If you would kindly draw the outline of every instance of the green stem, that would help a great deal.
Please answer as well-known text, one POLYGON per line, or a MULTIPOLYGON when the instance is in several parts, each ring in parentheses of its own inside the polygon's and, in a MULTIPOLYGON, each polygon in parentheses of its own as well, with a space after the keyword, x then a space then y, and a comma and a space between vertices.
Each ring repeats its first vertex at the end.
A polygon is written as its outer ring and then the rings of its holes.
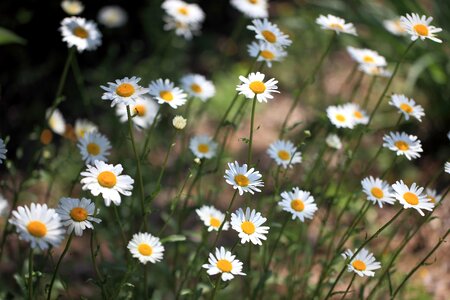
POLYGON ((127 246, 127 241, 124 229, 119 213, 117 209, 117 206, 113 204, 112 206, 113 206, 114 215, 118 224, 120 229, 121 237, 124 248, 125 250, 127 246))
POLYGON ((34 261, 33 252, 33 248, 30 247, 29 255, 28 276, 28 299, 31 300, 33 299, 33 259, 34 261))
POLYGON ((354 99, 357 93, 358 92, 361 85, 362 81, 364 77, 364 73, 362 72, 360 72, 360 74, 355 85, 349 98, 349 102, 353 102, 354 99))
POLYGON ((252 147, 253 139, 254 123, 254 119, 256 103, 256 93, 253 99, 251 115, 250 132, 249 143, 247 159, 247 163, 250 168, 252 157, 252 147))
POLYGON ((216 276, 218 276, 218 279, 217 277, 215 285, 213 291, 213 292, 211 296, 210 300, 214 300, 219 286, 220 284, 221 275, 220 274, 216 276))
POLYGON ((144 299, 148 300, 149 299, 148 292, 148 277, 146 265, 144 263, 143 268, 143 281, 144 295, 144 299))
POLYGON ((354 273, 351 280, 344 293, 342 297, 341 296, 341 300, 345 299, 346 296, 348 292, 349 291, 352 284, 356 276, 356 273, 354 273))
POLYGON ((230 214, 230 210, 233 204, 238 192, 238 190, 236 189, 233 195, 226 212, 225 217, 219 228, 216 236, 214 241, 212 249, 214 250, 216 247, 218 240, 219 237, 222 231, 224 225, 228 220, 228 218, 230 214))
POLYGON ((98 284, 100 285, 101 291, 102 299, 105 300, 107 299, 107 295, 104 286, 104 281, 100 271, 97 265, 96 260, 96 251, 94 251, 94 237, 95 233, 94 229, 91 233, 90 242, 90 250, 91 258, 94 269, 95 272, 98 279, 98 284))
POLYGON ((60 264, 61 263, 69 248, 74 234, 74 232, 72 231, 69 236, 68 240, 62 253, 59 258, 54 271, 52 277, 49 287, 47 298, 47 300, 50 300, 51 298, 52 290, 56 276, 58 272, 60 264))
POLYGON ((149 129, 147 135, 146 133, 146 138, 144 143, 144 147, 142 148, 140 160, 145 160, 147 155, 148 155, 149 150, 148 148, 152 134, 156 125, 157 121, 161 111, 161 109, 158 109, 153 122, 149 129))
POLYGON ((374 86, 377 78, 377 76, 373 76, 371 80, 370 84, 365 97, 363 101, 362 108, 365 109, 366 109, 374 86))

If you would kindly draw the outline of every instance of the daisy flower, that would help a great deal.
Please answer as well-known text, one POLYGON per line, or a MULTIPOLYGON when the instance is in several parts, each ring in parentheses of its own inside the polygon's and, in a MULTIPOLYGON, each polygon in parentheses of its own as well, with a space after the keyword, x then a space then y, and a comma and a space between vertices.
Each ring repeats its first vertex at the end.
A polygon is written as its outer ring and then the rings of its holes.
POLYGON ((408 121, 410 116, 415 117, 420 123, 421 121, 421 117, 425 116, 424 110, 421 105, 416 105, 415 101, 411 98, 412 99, 408 99, 405 95, 397 94, 393 94, 391 97, 391 101, 389 101, 389 104, 398 108, 399 109, 399 113, 403 113, 404 117, 408 121))
POLYGON ((191 138, 189 146, 190 149, 196 157, 209 159, 216 155, 217 148, 217 143, 212 140, 212 138, 206 135, 200 135, 191 138))
MULTIPOLYGON (((159 107, 150 96, 144 95, 136 99, 135 104, 130 105, 130 112, 132 116, 132 121, 137 129, 139 130, 143 128, 149 128, 154 122, 159 109, 159 107)), ((128 120, 127 107, 126 105, 119 103, 116 107, 116 113, 119 117, 121 122, 125 122, 128 120)))
POLYGON ((449 174, 450 174, 450 162, 446 162, 444 166, 444 171, 449 174))
POLYGON ((282 48, 269 43, 262 41, 257 42, 252 42, 248 47, 248 52, 250 57, 257 58, 257 61, 264 61, 270 69, 272 65, 272 62, 277 61, 281 61, 288 55, 282 48))
POLYGON ((111 107, 115 106, 116 104, 121 103, 125 105, 131 105, 135 104, 138 99, 149 91, 147 88, 144 88, 137 83, 142 79, 134 76, 130 78, 126 77, 122 79, 118 79, 114 82, 108 82, 108 86, 100 86, 105 91, 102 96, 103 100, 111 101, 111 107))
POLYGON ((357 63, 380 67, 383 67, 387 65, 386 59, 382 56, 378 54, 378 52, 368 49, 361 49, 349 46, 348 45, 347 50, 347 51, 350 55, 352 59, 356 61, 357 63))
POLYGON ((329 119, 332 124, 338 128, 348 128, 352 129, 356 125, 356 121, 352 112, 349 108, 344 106, 339 105, 337 106, 329 106, 326 111, 329 119))
POLYGON ((384 20, 383 22, 383 26, 391 33, 398 36, 403 36, 407 34, 406 30, 405 29, 402 25, 401 22, 400 17, 397 17, 397 18, 389 20, 384 20))
POLYGON ((86 133, 99 131, 98 130, 98 126, 93 123, 87 120, 81 119, 77 119, 75 123, 75 128, 74 128, 77 138, 82 138, 84 137, 86 133))
POLYGON ((175 30, 175 34, 178 36, 182 36, 184 39, 188 40, 192 39, 194 35, 198 35, 200 33, 201 25, 198 23, 187 23, 178 21, 172 17, 168 16, 164 16, 163 19, 165 23, 163 27, 163 29, 167 31, 174 30, 175 30))
MULTIPOLYGON (((218 231, 222 223, 224 222, 225 218, 225 214, 220 211, 214 207, 212 206, 203 205, 203 206, 198 209, 196 209, 196 212, 199 217, 204 224, 204 225, 208 227, 208 231, 214 231, 212 230, 218 231)), ((229 229, 229 222, 225 222, 221 230, 225 230, 225 231, 229 229)))
POLYGON ((372 76, 385 77, 389 77, 393 74, 392 73, 383 67, 379 67, 371 65, 363 64, 358 66, 358 69, 366 74, 372 76))
POLYGON ((279 29, 277 25, 270 22, 266 19, 255 19, 252 21, 252 25, 247 25, 247 29, 255 31, 256 35, 255 38, 257 39, 278 47, 286 47, 292 44, 292 42, 289 38, 289 36, 285 34, 279 29))
POLYGON ((61 7, 65 13, 66 12, 69 15, 78 15, 83 12, 84 8, 84 6, 80 1, 74 0, 65 0, 61 2, 61 7))
POLYGON ((64 197, 60 199, 58 209, 57 207, 56 211, 59 215, 64 226, 68 227, 67 231, 70 235, 74 230, 76 236, 82 236, 84 230, 87 228, 93 229, 93 225, 91 222, 101 223, 101 220, 92 216, 95 214, 95 204, 89 199, 83 198, 79 199, 75 198, 66 198, 64 197))
POLYGON ((149 86, 149 91, 150 95, 154 97, 158 102, 160 104, 166 103, 170 105, 174 109, 185 104, 187 100, 187 95, 181 88, 175 87, 173 82, 168 79, 162 80, 164 79, 160 79, 151 82, 149 86))
POLYGON ((347 103, 343 105, 344 109, 348 109, 351 115, 353 116, 355 124, 366 124, 369 122, 369 118, 366 112, 362 109, 361 109, 359 105, 355 103, 347 103))
POLYGON ((86 19, 78 17, 67 17, 62 20, 60 30, 62 34, 63 40, 67 43, 69 48, 75 46, 79 52, 83 52, 85 50, 94 50, 101 45, 101 41, 102 35, 98 29, 96 23, 92 21, 87 21, 86 19))
POLYGON ((329 134, 326 138, 325 142, 330 148, 334 148, 334 149, 338 150, 342 148, 342 143, 338 135, 334 134, 329 134))
POLYGON ((137 258, 142 264, 146 264, 148 262, 155 263, 160 261, 163 259, 164 247, 161 243, 159 238, 155 237, 148 233, 135 233, 127 246, 129 250, 133 257, 137 258))
POLYGON ((388 183, 378 178, 375 178, 371 176, 364 178, 361 182, 361 186, 362 184, 363 191, 367 196, 367 200, 372 201, 374 204, 378 202, 379 207, 382 208, 384 203, 390 204, 394 204, 395 200, 390 187, 388 183))
POLYGON ((415 13, 410 14, 406 14, 406 17, 402 15, 400 19, 401 23, 401 26, 405 29, 407 33, 411 35, 411 40, 414 41, 418 39, 424 40, 427 38, 435 42, 442 43, 442 41, 435 36, 435 33, 441 32, 443 28, 439 28, 431 25, 430 24, 433 19, 432 17, 427 17, 423 14, 421 17, 415 13))
POLYGON ((357 36, 356 30, 353 24, 351 23, 345 23, 345 20, 343 19, 330 14, 326 15, 328 16, 321 15, 316 19, 316 23, 321 26, 322 29, 327 30, 332 30, 336 32, 337 34, 341 33, 345 33, 350 34, 357 36))
POLYGON ((261 192, 261 190, 257 187, 263 187, 264 185, 261 179, 262 175, 257 171, 253 168, 247 171, 247 164, 240 165, 236 160, 234 163, 228 163, 228 168, 225 172, 225 178, 227 183, 233 186, 233 189, 237 189, 239 191, 239 195, 243 195, 244 192, 248 192, 254 195, 254 191, 261 192))
POLYGON ((31 248, 39 248, 42 250, 46 250, 49 246, 49 245, 57 247, 64 238, 64 230, 59 216, 54 209, 49 209, 46 204, 41 204, 31 203, 30 207, 26 206, 19 206, 16 210, 12 211, 12 218, 8 221, 15 226, 20 239, 31 243, 31 248))
POLYGON ((109 28, 116 28, 121 27, 126 24, 127 20, 128 20, 128 16, 126 12, 122 7, 115 5, 109 5, 103 7, 99 10, 97 18, 98 22, 104 25, 109 28))
POLYGON ((259 18, 267 18, 268 16, 268 0, 231 0, 231 5, 245 15, 246 17, 254 19, 259 18))
POLYGON ((205 78, 203 75, 197 74, 189 74, 182 77, 180 81, 183 88, 191 97, 198 97, 201 101, 205 102, 214 96, 216 91, 213 83, 205 78))
POLYGON ((292 168, 293 164, 301 163, 302 159, 301 154, 302 153, 297 151, 297 149, 291 141, 277 140, 269 146, 267 152, 270 157, 275 160, 276 164, 282 166, 286 169, 288 166, 292 168))
POLYGON ((0 194, 0 216, 2 216, 6 215, 6 214, 8 210, 8 205, 9 207, 7 199, 3 197, 4 196, 0 194))
POLYGON ((231 214, 231 221, 230 221, 232 228, 237 231, 242 244, 250 242, 256 245, 262 245, 261 240, 265 240, 268 238, 266 236, 270 227, 261 225, 265 223, 267 219, 263 217, 260 213, 255 210, 251 210, 248 206, 244 214, 243 208, 239 208, 236 212, 231 214))
POLYGON ((301 190, 297 187, 294 187, 291 192, 285 191, 281 193, 282 200, 278 204, 283 210, 288 212, 292 214, 292 219, 298 218, 301 222, 305 222, 305 219, 312 219, 314 215, 318 208, 314 201, 314 197, 309 193, 311 192, 301 190))
POLYGON ((397 200, 402 204, 405 209, 412 208, 416 209, 420 214, 420 215, 424 216, 424 212, 422 210, 432 211, 435 205, 427 195, 422 193, 424 189, 423 187, 420 187, 414 183, 409 187, 401 180, 393 184, 392 187, 394 191, 394 195, 397 200))
POLYGON ((442 199, 442 195, 438 195, 437 191, 434 189, 426 188, 426 192, 425 193, 427 198, 430 199, 430 202, 435 204, 439 203, 442 199))
POLYGON ((183 1, 177 0, 167 0, 163 2, 162 7, 166 13, 177 21, 184 23, 200 23, 204 21, 205 15, 203 11, 198 4, 190 4, 183 1))
POLYGON ((92 164, 96 160, 103 161, 107 161, 106 155, 107 157, 110 153, 111 145, 107 137, 100 133, 96 132, 92 132, 85 134, 85 138, 80 138, 77 145, 80 151, 82 158, 86 164, 92 164))
MULTIPOLYGON (((381 268, 380 262, 377 262, 375 258, 372 253, 370 253, 367 249, 363 248, 351 261, 348 265, 348 272, 354 272, 361 277, 368 276, 373 277, 375 273, 373 271, 381 268)), ((350 259, 355 254, 349 248, 341 255, 346 259, 350 259)), ((357 251, 355 248, 355 252, 357 251)))
POLYGON ((240 76, 238 77, 243 83, 237 86, 236 90, 239 91, 239 94, 243 94, 246 98, 252 99, 256 96, 257 100, 262 103, 263 102, 267 102, 268 99, 273 99, 272 93, 279 93, 277 84, 279 82, 273 78, 265 82, 263 82, 265 75, 259 72, 254 73, 250 73, 248 77, 240 76))
POLYGON ((96 160, 93 165, 88 165, 86 171, 80 174, 84 177, 81 181, 83 190, 89 190, 95 196, 102 194, 106 206, 110 206, 112 201, 115 205, 120 205, 121 201, 120 193, 126 196, 130 196, 134 181, 129 175, 121 175, 123 169, 121 164, 114 165, 106 163, 102 161, 96 160))
POLYGON ((215 255, 212 253, 209 254, 208 264, 203 264, 201 267, 207 269, 207 273, 210 275, 215 275, 221 273, 221 280, 226 281, 233 279, 235 275, 247 275, 242 272, 243 263, 236 259, 234 255, 229 251, 225 250, 224 246, 215 249, 215 255))
POLYGON ((64 134, 66 130, 66 123, 62 114, 57 108, 52 111, 51 113, 51 109, 50 107, 46 112, 46 117, 48 121, 48 124, 51 130, 57 134, 61 135, 65 135, 64 134), (50 116, 50 112, 52 116, 50 116))
POLYGON ((7 152, 6 145, 3 140, 3 139, 0 138, 0 163, 1 165, 6 158, 6 155, 5 155, 7 152))
POLYGON ((397 153, 397 156, 405 155, 408 160, 419 158, 421 155, 418 153, 423 151, 420 140, 418 140, 417 136, 409 135, 404 132, 398 133, 400 132, 391 132, 388 134, 384 135, 383 140, 384 141, 383 146, 397 153))

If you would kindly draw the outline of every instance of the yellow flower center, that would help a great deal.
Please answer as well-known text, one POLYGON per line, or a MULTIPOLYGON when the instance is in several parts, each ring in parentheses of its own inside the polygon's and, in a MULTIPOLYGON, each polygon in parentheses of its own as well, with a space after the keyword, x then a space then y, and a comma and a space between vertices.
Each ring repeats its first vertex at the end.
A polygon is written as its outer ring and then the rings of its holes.
POLYGON ((210 220, 210 225, 213 227, 217 228, 219 227, 221 223, 220 220, 214 217, 211 217, 210 220))
POLYGON ((357 111, 355 111, 354 114, 355 118, 360 119, 364 118, 363 117, 363 114, 361 112, 357 111))
POLYGON ((162 98, 164 100, 169 102, 173 100, 173 94, 169 91, 161 91, 160 94, 160 98, 162 98))
POLYGON ((345 122, 346 120, 345 116, 341 114, 338 114, 334 117, 340 122, 345 122))
POLYGON ((406 192, 403 196, 404 200, 409 204, 412 205, 417 205, 419 202, 419 198, 415 194, 410 192, 406 192))
POLYGON ((248 178, 245 175, 239 174, 235 176, 234 179, 237 185, 241 186, 242 187, 247 187, 249 184, 250 183, 248 178))
POLYGON ((372 56, 366 55, 365 57, 364 55, 363 61, 366 63, 374 63, 374 58, 372 56))
POLYGON ((134 109, 135 113, 139 116, 141 117, 145 116, 146 112, 146 107, 144 105, 140 104, 139 104, 134 107, 134 109))
POLYGON ((409 114, 410 113, 413 111, 413 108, 409 105, 405 103, 403 103, 400 105, 400 109, 409 114))
POLYGON ((86 220, 88 216, 88 213, 86 209, 81 207, 76 207, 70 210, 70 217, 74 220, 78 222, 81 222, 86 220))
POLYGON ((259 94, 263 93, 266 89, 266 87, 264 83, 260 81, 254 81, 250 83, 249 87, 255 94, 259 94))
POLYGON ((352 262, 352 266, 357 270, 359 271, 363 271, 366 270, 366 265, 363 261, 359 260, 356 260, 352 262))
POLYGON ((109 171, 104 171, 100 173, 97 178, 98 182, 102 187, 111 188, 115 186, 117 181, 116 175, 113 172, 109 171))
POLYGON ((43 222, 39 221, 30 221, 27 226, 27 229, 30 234, 35 237, 40 238, 44 237, 47 233, 47 228, 45 224, 43 222))
POLYGON ((337 23, 333 23, 329 25, 330 28, 334 30, 338 30, 343 31, 344 29, 342 25, 337 23))
POLYGON ((255 231, 255 226, 252 222, 248 221, 244 221, 241 225, 241 229, 242 229, 244 233, 249 234, 249 235, 254 233, 255 231))
POLYGON ((83 28, 78 26, 73 29, 73 34, 78 37, 84 39, 88 38, 89 34, 88 31, 83 28))
POLYGON ((248 2, 250 2, 252 4, 257 4, 258 2, 258 0, 248 0, 248 2))
POLYGON ((431 196, 426 195, 428 196, 426 197, 431 201, 429 202, 436 203, 436 201, 435 197, 431 196))
POLYGON ((289 152, 288 152, 284 150, 280 150, 278 153, 278 157, 282 160, 288 160, 290 159, 290 155, 289 152))
POLYGON ((194 82, 191 86, 192 91, 194 91, 196 93, 201 93, 202 91, 202 90, 201 86, 195 83, 194 82))
POLYGON ((413 27, 417 34, 421 35, 422 36, 428 36, 429 32, 429 30, 427 26, 423 24, 418 24, 413 27))
POLYGON ((208 153, 209 149, 209 146, 206 144, 199 144, 198 147, 198 151, 201 153, 208 153))
POLYGON ((277 39, 276 35, 272 32, 267 30, 264 30, 261 32, 263 36, 267 41, 271 43, 274 43, 278 40, 277 39))
POLYGON ((291 201, 291 208, 296 211, 298 212, 302 212, 304 210, 305 206, 303 201, 299 199, 295 199, 291 201))
POLYGON ((116 89, 116 94, 122 97, 129 97, 133 95, 135 91, 135 89, 133 85, 128 83, 121 83, 116 89))
POLYGON ((186 16, 187 14, 188 16, 188 11, 187 7, 180 7, 178 10, 179 13, 186 16))
POLYGON ((218 260, 216 265, 218 269, 222 271, 223 272, 231 272, 232 268, 232 263, 225 259, 220 259, 222 260, 218 260))
POLYGON ((40 140, 42 144, 47 145, 51 143, 53 137, 53 133, 48 129, 44 129, 41 134, 40 136, 40 140))
POLYGON ((373 187, 371 190, 371 194, 375 197, 379 199, 383 197, 384 195, 383 190, 377 187, 373 187))
POLYGON ((151 246, 145 243, 142 243, 138 245, 138 251, 141 255, 146 256, 150 256, 153 252, 153 250, 151 246))
POLYGON ((87 152, 91 155, 95 156, 99 154, 100 152, 100 146, 98 144, 94 143, 89 143, 86 148, 87 152))
POLYGON ((261 56, 267 60, 273 60, 275 58, 275 54, 273 52, 266 50, 262 50, 260 53, 261 56))
POLYGON ((394 143, 396 147, 400 150, 405 151, 409 149, 409 147, 408 143, 407 143, 403 141, 398 141, 394 143))

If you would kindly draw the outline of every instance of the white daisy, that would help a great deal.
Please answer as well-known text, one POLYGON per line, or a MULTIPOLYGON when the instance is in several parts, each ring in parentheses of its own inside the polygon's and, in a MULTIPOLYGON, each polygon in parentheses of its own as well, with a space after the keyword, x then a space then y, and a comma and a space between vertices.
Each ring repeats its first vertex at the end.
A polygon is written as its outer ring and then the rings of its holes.
POLYGON ((261 225, 265 223, 267 219, 263 217, 260 213, 255 210, 251 210, 248 206, 244 214, 243 208, 239 208, 236 212, 231 214, 231 221, 230 221, 232 228, 237 231, 242 244, 250 242, 256 245, 262 245, 261 240, 265 240, 268 238, 266 236, 270 227, 261 225))
POLYGON ((338 150, 342 148, 342 143, 338 135, 334 134, 329 134, 326 138, 326 143, 330 148, 334 148, 334 149, 338 150))
POLYGON ((241 167, 236 160, 234 163, 228 163, 228 168, 230 169, 225 170, 225 178, 227 183, 233 186, 233 189, 238 189, 240 195, 243 195, 244 192, 249 192, 254 195, 254 191, 261 192, 261 190, 257 187, 263 187, 264 185, 261 179, 262 175, 257 171, 253 168, 247 171, 247 164, 243 164, 241 167))
POLYGON ((257 100, 262 103, 263 102, 267 102, 268 99, 273 99, 272 93, 279 93, 277 84, 279 82, 273 78, 267 81, 268 82, 263 82, 265 75, 259 72, 254 73, 250 73, 248 77, 240 76, 238 77, 243 83, 237 86, 236 90, 239 91, 239 94, 243 94, 246 98, 252 99, 256 96, 257 100))
POLYGON ((392 73, 383 67, 379 67, 365 64, 358 66, 358 69, 368 75, 373 76, 385 77, 389 77, 393 74, 392 73))
POLYGON ((255 31, 256 35, 255 38, 257 39, 278 47, 286 47, 293 43, 289 38, 289 36, 285 34, 279 29, 277 25, 270 22, 266 19, 255 19, 252 21, 252 25, 247 25, 247 29, 255 31))
POLYGON ((242 13, 247 17, 254 19, 259 18, 267 18, 268 16, 268 0, 231 0, 231 5, 234 7, 242 13))
POLYGON ((96 132, 91 132, 85 134, 84 138, 79 138, 77 145, 80 151, 82 158, 86 164, 92 164, 96 160, 104 161, 104 162, 108 161, 106 157, 110 154, 111 144, 107 137, 100 133, 96 132))
POLYGON ((357 36, 356 30, 353 24, 351 23, 345 23, 345 20, 343 19, 330 14, 326 15, 328 16, 321 15, 316 19, 316 23, 321 26, 322 29, 327 30, 332 30, 336 32, 337 34, 341 33, 345 33, 350 34, 357 36))
POLYGON ((6 158, 6 155, 5 155, 7 152, 6 145, 3 140, 3 139, 0 138, 0 163, 1 165, 6 158))
POLYGON ((273 159, 274 159, 277 164, 283 166, 283 168, 292 167, 293 164, 301 163, 302 159, 301 152, 297 151, 297 147, 290 141, 281 140, 277 140, 270 145, 267 151, 268 155, 273 159))
POLYGON ((173 82, 168 79, 162 80, 164 79, 159 79, 155 81, 152 81, 149 86, 149 94, 155 98, 158 102, 160 104, 166 103, 170 105, 174 109, 185 104, 187 100, 187 95, 181 88, 175 87, 173 82))
POLYGON ((361 109, 359 105, 355 103, 347 103, 343 105, 344 109, 348 109, 351 115, 353 116, 355 124, 366 124, 369 122, 369 118, 366 112, 362 109, 361 109))
POLYGON ((409 208, 413 208, 417 210, 420 214, 420 215, 424 216, 422 209, 425 210, 432 211, 435 205, 427 195, 422 193, 424 189, 423 187, 420 187, 414 183, 409 187, 401 180, 393 184, 392 187, 394 191, 394 195, 397 200, 402 204, 405 209, 409 208))
MULTIPOLYGON (((367 249, 363 248, 351 261, 348 265, 348 272, 354 272, 361 277, 368 276, 373 277, 375 273, 373 271, 381 268, 380 262, 377 262, 375 258, 372 253, 370 253, 367 249)), ((346 259, 350 258, 355 254, 349 248, 341 255, 346 259)), ((355 248, 355 252, 357 251, 355 248)))
POLYGON ((431 200, 429 201, 435 204, 435 205, 441 201, 442 199, 442 195, 439 195, 435 189, 426 188, 426 193, 425 193, 427 198, 431 200))
POLYGON ((372 66, 383 67, 387 65, 386 59, 382 56, 378 54, 378 52, 368 49, 362 49, 349 46, 347 48, 347 52, 349 53, 353 60, 360 64, 364 64, 372 66))
POLYGON ((56 211, 59 215, 64 226, 68 227, 67 231, 70 235, 74 230, 76 236, 82 236, 84 230, 87 228, 93 229, 93 225, 91 222, 101 223, 101 220, 92 216, 95 214, 95 204, 89 199, 83 198, 79 199, 75 198, 66 198, 64 197, 60 199, 58 209, 57 207, 56 211))
POLYGON ((122 7, 115 5, 109 5, 101 8, 98 13, 97 18, 98 22, 104 25, 109 28, 116 28, 121 27, 126 24, 127 20, 128 20, 128 16, 126 12, 122 7))
POLYGON ((292 214, 292 219, 298 218, 301 222, 305 222, 305 219, 312 219, 314 215, 318 208, 314 201, 314 197, 309 193, 311 192, 301 190, 297 187, 294 187, 291 192, 285 191, 281 193, 282 200, 278 204, 283 210, 288 212, 292 214))
MULTIPOLYGON (((135 104, 130 105, 130 112, 132 117, 132 121, 137 129, 139 130, 143 128, 149 128, 154 122, 159 109, 159 107, 151 97, 147 95, 143 95, 135 100, 135 104)), ((126 105, 119 103, 116 107, 116 113, 119 117, 121 122, 125 122, 128 120, 127 107, 126 105)))
POLYGON ((213 97, 216 91, 213 83, 205 78, 203 75, 197 74, 189 74, 182 77, 180 81, 183 88, 190 96, 199 98, 200 100, 204 102, 213 97))
POLYGON ((344 107, 344 106, 339 105, 337 106, 329 106, 326 111, 329 119, 332 124, 338 128, 348 128, 352 129, 356 125, 356 121, 353 114, 352 113, 348 107, 344 107))
POLYGON ((4 196, 0 194, 0 216, 2 216, 6 215, 6 214, 8 210, 9 205, 7 199, 3 197, 4 196))
MULTIPOLYGON (((204 223, 204 225, 208 227, 208 231, 214 231, 212 230, 218 231, 221 225, 225 219, 225 214, 220 211, 214 207, 212 206, 203 205, 203 206, 198 209, 196 209, 196 212, 199 217, 204 223)), ((225 230, 225 231, 229 229, 229 222, 225 222, 221 230, 225 230)))
POLYGON ((110 206, 112 201, 115 205, 120 205, 121 201, 120 193, 126 196, 130 196, 134 181, 129 175, 119 175, 122 173, 123 169, 121 164, 114 165, 105 163, 105 162, 97 160, 93 162, 95 166, 88 165, 86 171, 80 173, 84 178, 80 180, 83 185, 82 190, 90 190, 93 196, 97 196, 101 193, 106 206, 110 206))
POLYGON ((270 69, 272 65, 272 62, 277 61, 281 61, 288 55, 282 48, 269 43, 262 41, 257 42, 252 42, 248 47, 248 52, 250 57, 257 57, 257 61, 264 61, 270 69))
POLYGON ((49 245, 57 247, 64 238, 64 230, 59 216, 54 209, 49 209, 46 204, 41 204, 31 203, 30 207, 26 206, 19 206, 16 210, 12 211, 12 218, 8 221, 15 226, 21 240, 24 240, 31 243, 31 247, 34 248, 38 247, 42 250, 46 250, 49 246, 49 245))
POLYGON ((134 76, 130 78, 126 77, 122 79, 118 79, 114 82, 108 82, 108 86, 100 86, 105 91, 102 96, 103 100, 111 101, 111 107, 115 106, 116 104, 121 103, 125 105, 131 105, 135 104, 138 99, 149 91, 147 88, 144 88, 137 83, 142 79, 134 76))
POLYGON ((432 17, 427 17, 424 15, 420 16, 415 13, 410 14, 406 14, 406 17, 402 15, 400 19, 401 21, 401 25, 407 32, 407 33, 411 35, 411 40, 414 41, 419 38, 423 40, 427 38, 438 43, 442 43, 442 41, 435 36, 435 33, 441 32, 443 28, 434 27, 436 26, 429 25, 433 19, 432 17))
POLYGON ((206 269, 209 275, 215 275, 221 273, 221 280, 226 281, 233 279, 235 275, 246 275, 242 270, 243 263, 236 259, 234 255, 229 251, 225 250, 224 246, 215 249, 215 255, 212 253, 209 254, 208 264, 203 264, 202 267, 206 269))
POLYGON ((405 29, 402 25, 400 19, 400 17, 397 17, 397 18, 389 20, 383 20, 383 24, 386 29, 390 32, 395 35, 402 36, 406 35, 407 33, 405 29))
POLYGON ((86 19, 78 17, 67 17, 62 20, 60 30, 63 36, 63 40, 67 43, 69 48, 75 46, 79 52, 83 52, 85 50, 94 50, 101 45, 102 33, 98 30, 96 22, 91 21, 87 21, 86 19))
POLYGON ((393 94, 391 97, 391 101, 389 101, 389 104, 398 108, 399 109, 399 113, 403 113, 404 117, 408 121, 410 116, 415 117, 420 123, 421 121, 421 117, 425 116, 424 110, 421 105, 416 105, 415 101, 411 98, 412 99, 408 99, 405 95, 399 94, 393 94))
POLYGON ((383 147, 389 148, 391 150, 396 152, 398 157, 400 155, 405 155, 408 160, 419 158, 421 155, 418 153, 423 151, 420 140, 418 140, 417 136, 409 135, 404 132, 398 133, 400 132, 391 132, 383 136, 383 147))
POLYGON ((200 135, 191 138, 189 146, 190 149, 196 157, 209 159, 216 155, 217 148, 217 143, 212 140, 212 138, 206 135, 200 135))
POLYGON ((164 30, 168 31, 175 30, 175 34, 178 36, 181 36, 187 40, 193 39, 191 38, 195 35, 201 34, 200 33, 201 25, 198 23, 187 23, 178 21, 172 17, 168 16, 164 16, 163 19, 165 23, 163 27, 164 30))
POLYGON ((94 132, 98 131, 98 129, 97 125, 96 125, 90 121, 82 119, 77 119, 75 123, 75 128, 74 128, 77 138, 83 138, 85 134, 85 133, 94 132))
POLYGON ((394 195, 393 197, 392 191, 388 183, 378 178, 375 178, 371 176, 364 178, 361 182, 361 186, 362 184, 363 191, 367 196, 367 200, 372 201, 374 204, 378 202, 379 207, 382 208, 384 203, 390 204, 394 204, 395 200, 394 195))
POLYGON ((75 0, 65 0, 61 2, 61 7, 64 11, 65 12, 70 15, 78 15, 83 12, 84 8, 84 5, 79 1, 75 0))
POLYGON ((168 15, 172 17, 177 21, 184 23, 202 23, 205 17, 205 14, 198 4, 190 4, 180 0, 166 0, 162 3, 162 7, 168 15))
POLYGON ((450 174, 450 162, 446 162, 444 166, 444 171, 449 174, 450 174))
POLYGON ((64 134, 66 130, 66 123, 62 114, 58 109, 54 109, 52 113, 50 107, 46 112, 46 117, 48 121, 48 124, 51 130, 57 134, 61 135, 65 135, 64 134), (50 114, 51 112, 51 116, 49 116, 50 114))
POLYGON ((155 263, 160 261, 163 259, 164 247, 161 243, 159 238, 152 235, 148 233, 135 233, 127 246, 129 250, 133 257, 137 258, 142 264, 146 264, 148 262, 155 263))

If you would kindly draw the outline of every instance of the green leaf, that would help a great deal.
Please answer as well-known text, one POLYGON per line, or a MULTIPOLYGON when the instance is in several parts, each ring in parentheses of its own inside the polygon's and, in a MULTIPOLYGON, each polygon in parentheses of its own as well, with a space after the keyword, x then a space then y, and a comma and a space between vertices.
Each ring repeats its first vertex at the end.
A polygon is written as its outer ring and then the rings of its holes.
POLYGON ((161 240, 161 243, 174 242, 178 242, 187 240, 186 239, 186 237, 182 235, 171 235, 161 240))
POLYGON ((11 31, 4 28, 0 27, 0 45, 10 44, 14 44, 14 43, 18 44, 22 44, 22 45, 26 44, 26 40, 21 37, 17 35, 11 31))

